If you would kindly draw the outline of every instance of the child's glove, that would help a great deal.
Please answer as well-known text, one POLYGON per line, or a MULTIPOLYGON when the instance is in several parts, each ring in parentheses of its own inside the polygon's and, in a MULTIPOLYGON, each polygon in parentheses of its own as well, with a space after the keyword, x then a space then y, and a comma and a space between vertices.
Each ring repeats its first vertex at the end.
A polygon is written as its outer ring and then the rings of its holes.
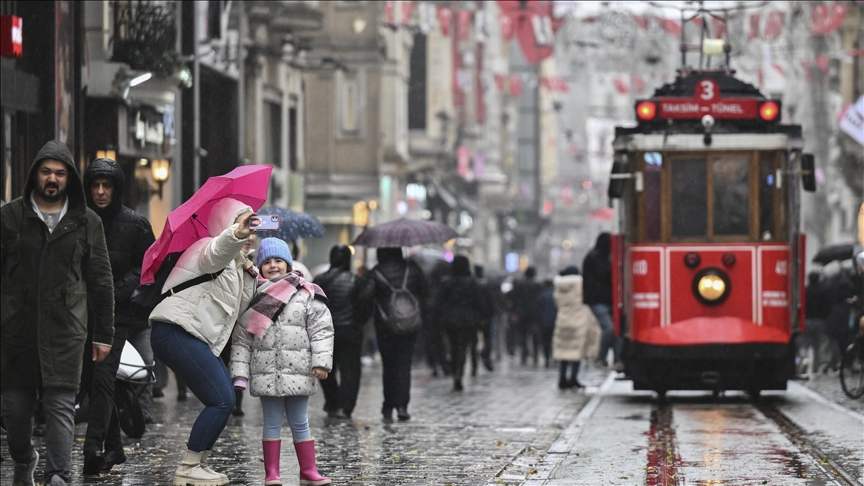
POLYGON ((245 390, 248 386, 248 381, 246 378, 242 377, 235 377, 233 383, 235 390, 241 391, 245 390))

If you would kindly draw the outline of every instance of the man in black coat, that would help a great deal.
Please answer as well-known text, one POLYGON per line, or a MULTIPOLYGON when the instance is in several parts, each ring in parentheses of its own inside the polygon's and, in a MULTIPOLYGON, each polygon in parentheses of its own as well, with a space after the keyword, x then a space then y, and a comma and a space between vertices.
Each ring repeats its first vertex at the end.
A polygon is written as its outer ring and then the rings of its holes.
POLYGON ((615 364, 619 367, 620 355, 620 346, 618 338, 614 333, 611 311, 612 295, 611 272, 611 235, 607 231, 598 235, 594 246, 583 260, 583 279, 584 283, 583 298, 583 303, 589 306, 601 326, 602 335, 599 358, 601 364, 605 366, 608 350, 612 349, 615 364))
POLYGON ((412 332, 405 333, 394 329, 393 320, 387 314, 393 291, 400 289, 405 281, 407 289, 416 300, 423 315, 426 307, 427 285, 423 272, 417 264, 404 258, 401 247, 379 248, 377 252, 378 264, 367 273, 361 294, 361 301, 374 304, 374 319, 377 341, 382 360, 384 402, 382 408, 382 414, 385 421, 392 421, 392 412, 395 407, 399 421, 411 420, 407 408, 410 400, 411 368, 414 345, 419 327, 412 332))
POLYGON ((521 365, 527 364, 529 353, 532 357, 535 367, 538 363, 540 344, 540 334, 539 315, 537 309, 538 300, 543 287, 536 279, 537 272, 535 267, 529 266, 524 273, 524 278, 516 281, 510 295, 511 307, 515 316, 515 321, 517 340, 517 345, 521 347, 521 365))
POLYGON ((0 264, 2 268, 0 366, 3 417, 10 454, 15 462, 14 484, 32 484, 38 456, 31 443, 34 413, 39 389, 46 418, 45 443, 48 450, 44 482, 53 486, 67 484, 71 479, 71 453, 74 437, 75 396, 80 382, 88 325, 92 330, 92 344, 86 358, 96 362, 104 360, 110 352, 114 333, 114 302, 112 273, 101 220, 87 205, 80 176, 69 149, 60 142, 52 141, 45 144, 35 157, 22 195, 0 208, 0 264))
POLYGON ((346 418, 350 418, 355 407, 359 390, 361 374, 361 358, 363 325, 369 317, 368 306, 361 306, 359 302, 359 290, 358 279, 351 271, 351 251, 347 246, 337 245, 332 247, 330 254, 330 268, 324 273, 315 278, 314 282, 321 287, 327 296, 327 305, 331 313, 335 334, 332 372, 321 383, 325 399, 324 410, 332 417, 338 417, 340 410, 346 418))
MULTIPOLYGON (((113 275, 114 288, 115 334, 112 350, 107 359, 99 364, 85 363, 81 389, 90 396, 88 424, 84 446, 84 475, 91 475, 106 471, 126 460, 123 448, 119 425, 113 398, 115 379, 124 343, 127 339, 134 345, 148 365, 153 365, 153 354, 150 346, 148 322, 146 316, 130 302, 131 295, 139 283, 141 266, 145 252, 154 241, 154 234, 148 220, 122 204, 125 181, 124 173, 116 161, 101 157, 90 163, 84 173, 84 183, 88 206, 100 216, 104 229, 113 275)), ((149 401, 151 394, 148 389, 142 396, 149 401)))

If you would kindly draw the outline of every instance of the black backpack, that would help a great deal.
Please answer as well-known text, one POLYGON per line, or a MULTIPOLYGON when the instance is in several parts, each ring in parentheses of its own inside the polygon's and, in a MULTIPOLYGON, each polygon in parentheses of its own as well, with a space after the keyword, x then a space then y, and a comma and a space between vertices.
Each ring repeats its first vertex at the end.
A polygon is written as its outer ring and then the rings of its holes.
POLYGON ((395 289, 377 269, 373 270, 376 279, 389 289, 391 293, 386 310, 378 306, 379 311, 384 319, 385 325, 390 332, 401 335, 415 333, 421 326, 421 312, 418 300, 407 288, 408 276, 410 267, 406 266, 401 287, 395 289))
POLYGON ((201 275, 176 286, 163 293, 161 291, 171 272, 182 254, 182 251, 168 254, 156 273, 154 283, 145 285, 141 284, 134 290, 130 300, 136 308, 136 313, 142 315, 146 318, 159 303, 169 296, 191 287, 207 281, 213 280, 221 274, 222 270, 214 273, 201 275))

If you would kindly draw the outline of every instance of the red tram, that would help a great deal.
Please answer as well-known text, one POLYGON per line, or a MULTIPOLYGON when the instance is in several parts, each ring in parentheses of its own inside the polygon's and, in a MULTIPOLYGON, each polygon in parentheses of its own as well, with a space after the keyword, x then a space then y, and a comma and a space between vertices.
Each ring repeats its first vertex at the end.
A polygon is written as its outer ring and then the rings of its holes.
POLYGON ((812 155, 802 153, 801 126, 781 124, 781 102, 765 98, 754 86, 736 79, 730 70, 700 71, 680 70, 675 81, 656 90, 651 98, 635 102, 636 127, 616 127, 613 145, 615 153, 608 195, 618 201, 620 232, 613 236, 613 311, 616 333, 622 338, 624 371, 636 389, 654 390, 661 396, 672 389, 743 390, 756 394, 765 389, 783 389, 794 374, 794 337, 804 329, 804 299, 805 239, 799 230, 799 177, 805 190, 815 190, 812 155))

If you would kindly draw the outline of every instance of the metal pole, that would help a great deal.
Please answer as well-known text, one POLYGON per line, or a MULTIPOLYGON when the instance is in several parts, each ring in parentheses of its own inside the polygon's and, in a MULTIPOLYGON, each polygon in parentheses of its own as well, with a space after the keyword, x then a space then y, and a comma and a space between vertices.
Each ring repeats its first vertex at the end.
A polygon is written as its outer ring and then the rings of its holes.
POLYGON ((192 9, 192 29, 193 33, 192 37, 193 73, 193 179, 193 192, 199 187, 201 179, 200 140, 200 66, 198 52, 198 3, 194 2, 192 9))
POLYGON ((246 87, 245 74, 246 49, 245 44, 247 21, 245 6, 245 2, 237 2, 236 6, 239 15, 238 30, 238 45, 237 52, 238 74, 238 147, 240 163, 245 163, 246 156, 245 137, 245 111, 246 107, 245 98, 245 91, 246 87))

